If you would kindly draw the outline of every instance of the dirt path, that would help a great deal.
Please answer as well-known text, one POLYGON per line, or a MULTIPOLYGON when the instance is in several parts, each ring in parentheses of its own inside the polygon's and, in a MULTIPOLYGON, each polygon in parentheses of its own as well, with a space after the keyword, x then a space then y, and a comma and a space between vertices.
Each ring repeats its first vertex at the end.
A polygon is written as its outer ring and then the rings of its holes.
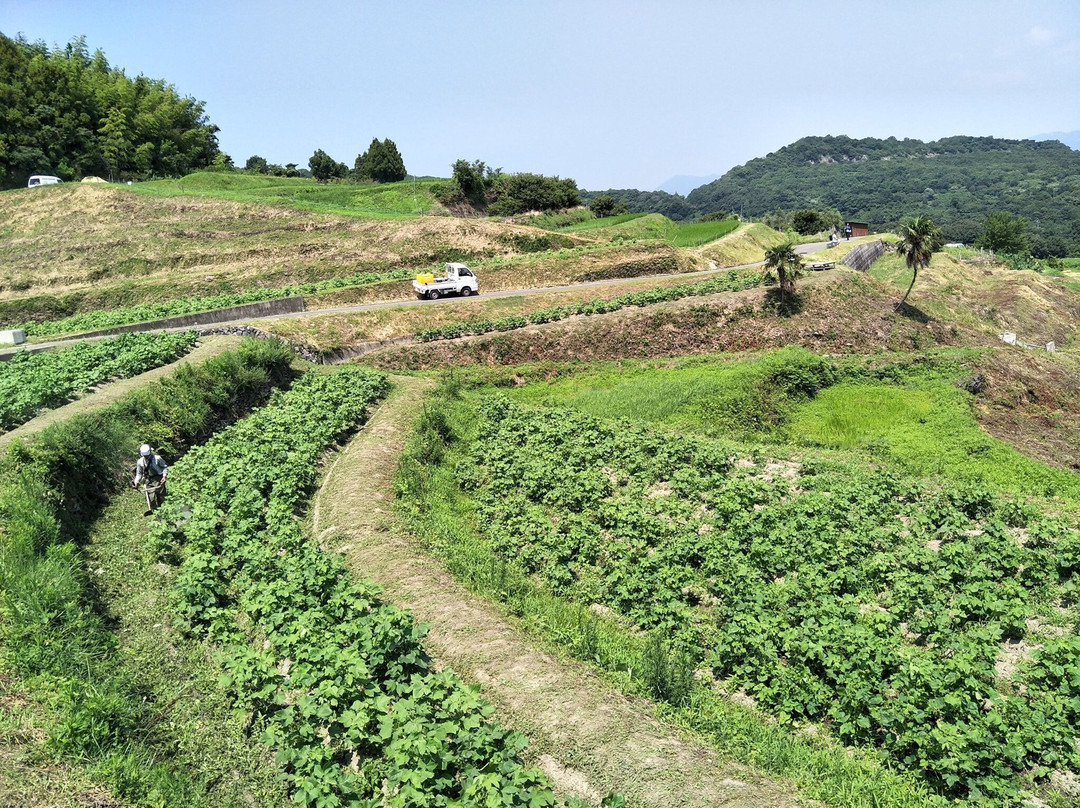
POLYGON ((314 505, 313 531, 326 548, 342 553, 351 570, 383 586, 386 599, 411 610, 416 619, 431 626, 426 645, 438 664, 449 665, 467 681, 481 683, 484 695, 498 707, 503 721, 526 732, 533 742, 529 750, 560 791, 597 802, 608 790, 623 793, 632 805, 671 808, 675 806, 785 806, 799 804, 790 788, 770 782, 743 767, 725 762, 674 728, 658 721, 650 704, 622 696, 578 663, 562 661, 538 649, 494 607, 473 596, 397 528, 392 512, 392 475, 429 380, 399 377, 389 398, 331 465, 314 505))
POLYGON ((55 423, 62 421, 76 414, 89 412, 109 405, 116 402, 135 389, 169 374, 183 363, 188 362, 198 364, 237 346, 242 338, 231 336, 202 337, 196 348, 176 361, 146 372, 137 376, 108 383, 100 389, 58 408, 47 411, 14 429, 0 436, 0 453, 6 450, 12 441, 32 435, 55 423))

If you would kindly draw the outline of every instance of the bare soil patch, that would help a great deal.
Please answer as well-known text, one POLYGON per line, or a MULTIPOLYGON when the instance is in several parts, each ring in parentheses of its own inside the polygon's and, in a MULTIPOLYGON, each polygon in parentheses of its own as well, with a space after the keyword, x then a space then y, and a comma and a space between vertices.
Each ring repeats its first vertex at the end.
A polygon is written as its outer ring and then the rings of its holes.
POLYGON ((1052 355, 1042 352, 1004 346, 982 356, 972 364, 973 374, 981 374, 985 380, 985 390, 976 399, 976 416, 980 424, 993 436, 1009 443, 1025 454, 1053 466, 1076 471, 1080 469, 1080 363, 1074 355, 1063 353, 1052 355))
POLYGON ((375 580, 389 600, 410 609, 417 620, 430 625, 426 645, 438 664, 450 666, 468 681, 480 683, 485 696, 498 706, 502 720, 527 732, 533 740, 528 753, 565 793, 590 796, 618 790, 637 806, 779 806, 799 804, 789 787, 767 781, 746 768, 722 761, 701 743, 657 719, 651 705, 613 691, 581 665, 536 650, 522 633, 492 606, 472 596, 398 529, 392 510, 392 476, 429 382, 399 377, 390 398, 334 461, 316 498, 313 530, 327 548, 341 553, 355 573, 375 580))

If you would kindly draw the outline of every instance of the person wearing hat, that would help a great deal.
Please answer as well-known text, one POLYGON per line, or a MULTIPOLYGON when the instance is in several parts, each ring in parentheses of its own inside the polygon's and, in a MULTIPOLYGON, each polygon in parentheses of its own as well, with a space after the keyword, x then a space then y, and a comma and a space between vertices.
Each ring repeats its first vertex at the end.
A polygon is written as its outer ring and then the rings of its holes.
POLYGON ((158 454, 154 453, 148 444, 143 444, 140 448, 140 456, 136 463, 133 484, 135 488, 144 480, 150 485, 157 485, 156 500, 160 502, 164 494, 164 487, 168 472, 167 464, 158 454))

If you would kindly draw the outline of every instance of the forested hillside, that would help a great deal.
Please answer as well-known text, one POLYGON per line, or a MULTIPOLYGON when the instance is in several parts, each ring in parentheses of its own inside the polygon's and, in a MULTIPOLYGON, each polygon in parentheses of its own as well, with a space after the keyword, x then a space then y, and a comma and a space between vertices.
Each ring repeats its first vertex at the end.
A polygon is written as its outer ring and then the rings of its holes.
POLYGON ((95 174, 115 181, 181 175, 210 166, 220 154, 216 136, 218 128, 207 120, 202 102, 180 95, 174 87, 163 80, 144 77, 129 78, 122 69, 111 67, 100 49, 90 55, 83 37, 77 38, 62 49, 49 50, 44 43, 9 38, 0 33, 0 189, 25 186, 30 173, 55 174, 68 181, 95 174))
POLYGON ((609 189, 602 191, 579 191, 580 197, 584 204, 589 204, 593 198, 605 195, 610 195, 625 206, 630 213, 658 213, 676 221, 690 220, 697 213, 682 196, 662 191, 641 191, 633 189, 609 189))
POLYGON ((696 213, 733 209, 755 217, 776 209, 836 208, 848 219, 869 222, 873 228, 887 229, 906 216, 926 215, 942 226, 946 240, 974 242, 981 218, 991 211, 1002 211, 1026 218, 1033 252, 1037 257, 1080 253, 1080 153, 1056 141, 1009 140, 986 137, 952 137, 927 143, 910 139, 858 139, 828 136, 807 138, 730 170, 721 179, 692 191, 686 201, 696 213))

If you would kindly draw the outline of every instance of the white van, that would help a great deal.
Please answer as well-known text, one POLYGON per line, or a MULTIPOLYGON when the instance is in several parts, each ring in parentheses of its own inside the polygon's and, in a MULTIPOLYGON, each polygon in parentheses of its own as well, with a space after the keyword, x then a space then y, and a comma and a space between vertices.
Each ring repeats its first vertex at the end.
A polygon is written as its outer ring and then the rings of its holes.
POLYGON ((48 175, 31 175, 29 178, 27 187, 34 187, 44 185, 58 184, 63 182, 59 177, 48 175))

